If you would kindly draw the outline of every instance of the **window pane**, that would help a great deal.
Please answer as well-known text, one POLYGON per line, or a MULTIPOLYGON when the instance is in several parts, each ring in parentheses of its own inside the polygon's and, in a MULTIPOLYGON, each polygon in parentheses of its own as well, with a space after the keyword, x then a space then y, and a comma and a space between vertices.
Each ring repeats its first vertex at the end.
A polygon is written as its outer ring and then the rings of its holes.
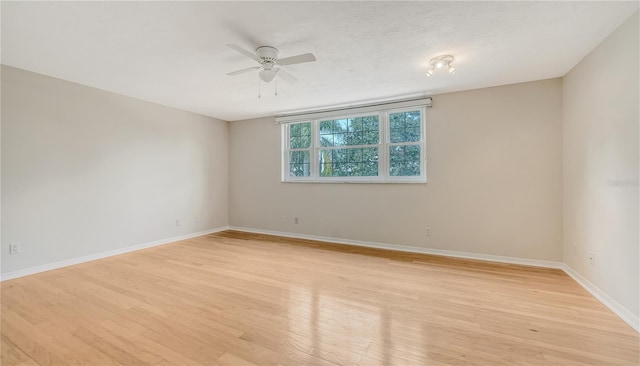
POLYGON ((401 145, 399 146, 391 146, 389 149, 389 172, 390 176, 420 176, 420 145, 401 145))
POLYGON ((356 176, 378 176, 378 147, 373 148, 358 148, 344 149, 320 150, 319 156, 320 168, 320 177, 327 177, 356 176))
POLYGON ((421 121, 420 110, 416 111, 411 111, 395 113, 390 113, 389 117, 390 139, 390 143, 409 142, 415 142, 420 141, 420 125, 421 121))
POLYGON ((320 146, 342 146, 365 145, 379 144, 379 118, 377 115, 333 120, 320 121, 320 146))
POLYGON ((310 151, 306 150, 307 151, 295 151, 289 152, 289 176, 310 176, 310 151))
POLYGON ((311 122, 305 122, 303 123, 298 123, 289 125, 289 135, 290 139, 289 144, 289 148, 295 149, 298 148, 309 148, 311 141, 311 122))

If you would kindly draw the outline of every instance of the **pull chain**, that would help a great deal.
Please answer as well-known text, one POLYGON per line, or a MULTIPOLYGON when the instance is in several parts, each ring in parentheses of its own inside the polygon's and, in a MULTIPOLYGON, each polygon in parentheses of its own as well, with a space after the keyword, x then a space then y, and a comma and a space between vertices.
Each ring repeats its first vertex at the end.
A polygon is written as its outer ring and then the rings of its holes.
POLYGON ((278 86, 278 78, 276 74, 275 83, 275 96, 279 95, 278 94, 277 88, 278 86))

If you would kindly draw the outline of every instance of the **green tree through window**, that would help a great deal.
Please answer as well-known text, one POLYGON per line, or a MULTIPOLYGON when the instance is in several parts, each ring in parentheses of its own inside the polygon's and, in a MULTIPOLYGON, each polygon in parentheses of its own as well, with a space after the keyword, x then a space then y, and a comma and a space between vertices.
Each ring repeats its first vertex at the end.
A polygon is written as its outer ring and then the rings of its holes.
POLYGON ((311 166, 310 153, 309 149, 311 145, 311 122, 301 123, 291 124, 289 127, 289 174, 292 176, 305 177, 310 175, 311 166))
POLYGON ((325 177, 360 176, 378 176, 378 168, 379 119, 377 115, 369 116, 331 120, 320 121, 320 146, 327 148, 319 150, 319 164, 320 176, 325 177), (351 148, 341 148, 348 146, 359 146, 351 148))
POLYGON ((420 145, 415 143, 421 141, 421 120, 420 111, 405 111, 407 112, 393 113, 389 113, 389 121, 390 141, 391 145, 389 148, 389 176, 420 176, 421 158, 420 145))

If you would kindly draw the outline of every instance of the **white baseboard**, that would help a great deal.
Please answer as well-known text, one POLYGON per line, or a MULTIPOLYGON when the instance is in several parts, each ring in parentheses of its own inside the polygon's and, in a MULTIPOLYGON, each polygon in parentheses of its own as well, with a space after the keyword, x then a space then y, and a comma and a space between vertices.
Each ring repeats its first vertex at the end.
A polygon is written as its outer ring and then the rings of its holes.
POLYGON ((563 263, 562 269, 575 281, 614 313, 638 332, 640 332, 640 318, 631 312, 612 298, 565 263, 563 263))
POLYGON ((230 228, 224 227, 216 228, 155 241, 129 246, 121 248, 64 260, 42 265, 27 268, 0 274, 0 281, 4 281, 34 274, 64 267, 91 261, 139 250, 162 245, 178 241, 227 230, 230 228))
POLYGON ((328 237, 285 232, 274 231, 241 227, 230 226, 228 230, 233 230, 252 233, 271 235, 302 239, 306 239, 339 244, 343 244, 366 247, 414 253, 427 254, 452 257, 478 260, 540 267, 561 269, 563 264, 560 262, 529 259, 524 258, 490 255, 437 249, 425 248, 386 243, 362 241, 347 239, 328 237))

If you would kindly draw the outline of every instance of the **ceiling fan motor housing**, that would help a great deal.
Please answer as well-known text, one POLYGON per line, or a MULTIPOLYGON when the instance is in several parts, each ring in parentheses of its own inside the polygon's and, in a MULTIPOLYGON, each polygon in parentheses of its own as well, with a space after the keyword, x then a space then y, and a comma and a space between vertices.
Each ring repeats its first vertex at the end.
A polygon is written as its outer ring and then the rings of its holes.
POLYGON ((256 49, 256 55, 261 59, 263 64, 268 63, 273 65, 277 62, 278 58, 279 51, 276 48, 268 46, 261 46, 256 49))

